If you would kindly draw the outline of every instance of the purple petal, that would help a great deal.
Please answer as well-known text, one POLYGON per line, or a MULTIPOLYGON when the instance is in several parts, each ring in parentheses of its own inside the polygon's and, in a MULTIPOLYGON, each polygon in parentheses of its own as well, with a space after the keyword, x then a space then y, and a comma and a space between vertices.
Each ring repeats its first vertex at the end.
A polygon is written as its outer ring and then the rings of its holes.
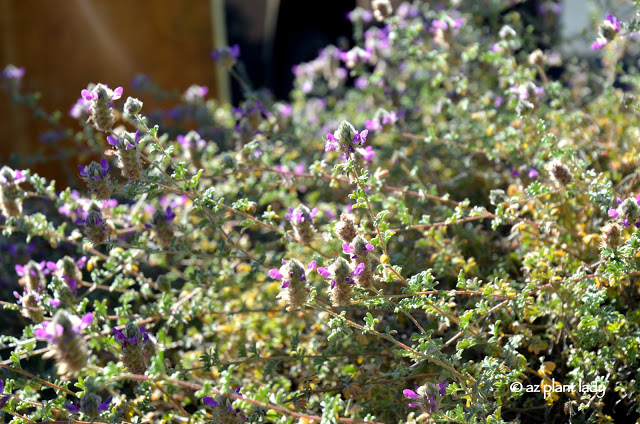
POLYGON ((110 397, 99 405, 97 409, 99 411, 104 411, 108 409, 113 397, 111 395, 110 397))
POLYGON ((372 244, 368 243, 367 243, 365 247, 366 250, 369 251, 374 249, 374 246, 372 244))
POLYGON ((83 329, 87 328, 93 321, 93 313, 87 313, 82 317, 80 326, 82 330, 83 329))
POLYGON ((50 305, 55 306, 53 307, 58 307, 61 303, 61 301, 57 299, 50 299, 49 301, 50 305))
POLYGON ((407 405, 412 408, 413 408, 418 406, 419 405, 415 402, 411 402, 407 405))
POLYGON ((116 146, 118 143, 118 139, 115 137, 111 135, 109 135, 108 137, 107 135, 107 140, 110 145, 116 146))
POLYGON ((617 219, 619 216, 619 214, 617 210, 612 208, 608 211, 609 218, 610 217, 614 218, 612 219, 617 219))
POLYGON ((364 263, 360 263, 351 274, 352 275, 358 276, 361 275, 365 268, 365 264, 364 263))
POLYGON ((346 254, 350 254, 354 253, 354 249, 350 246, 347 244, 345 243, 342 245, 343 251, 346 254))
POLYGON ((94 99, 94 94, 88 90, 84 89, 81 91, 81 95, 84 99, 89 101, 94 99))
POLYGON ((277 280, 281 280, 285 277, 284 276, 278 269, 270 269, 269 274, 270 277, 277 280))
POLYGON ((117 329, 118 328, 113 327, 112 330, 114 333, 114 335, 117 340, 124 341, 126 340, 126 338, 122 332, 117 329))
POLYGON ((405 397, 406 398, 412 399, 416 399, 416 400, 420 398, 419 395, 412 390, 408 389, 404 389, 406 390, 403 390, 403 394, 405 397))
POLYGON ((66 402, 65 407, 68 411, 72 413, 76 413, 80 411, 80 407, 79 405, 75 405, 70 403, 67 403, 66 402))
POLYGON ((316 261, 315 260, 313 260, 310 262, 309 263, 307 267, 307 270, 312 270, 316 269, 317 265, 316 261))
POLYGON ((446 388, 447 384, 446 379, 439 383, 438 384, 439 388, 439 392, 441 396, 445 396, 446 394, 446 388))
POLYGON ((286 288, 290 286, 290 282, 289 280, 285 280, 281 286, 282 289, 286 288))
POLYGON ((22 265, 15 265, 15 270, 18 276, 23 276, 25 275, 24 268, 22 265))
POLYGON ((326 267, 318 267, 316 271, 322 276, 326 278, 330 277, 331 274, 326 267))
POLYGON ((106 158, 102 158, 100 162, 100 164, 103 170, 106 171, 109 169, 109 166, 107 161, 106 158))
POLYGON ((49 336, 46 329, 44 328, 39 328, 34 331, 34 334, 37 339, 41 339, 45 340, 49 338, 49 336))
POLYGON ((218 405, 218 401, 217 403, 212 397, 210 397, 207 396, 202 398, 203 403, 207 406, 211 407, 212 408, 218 405))
POLYGON ((113 91, 113 95, 111 96, 111 100, 116 100, 120 98, 122 96, 123 92, 123 87, 118 87, 113 91))

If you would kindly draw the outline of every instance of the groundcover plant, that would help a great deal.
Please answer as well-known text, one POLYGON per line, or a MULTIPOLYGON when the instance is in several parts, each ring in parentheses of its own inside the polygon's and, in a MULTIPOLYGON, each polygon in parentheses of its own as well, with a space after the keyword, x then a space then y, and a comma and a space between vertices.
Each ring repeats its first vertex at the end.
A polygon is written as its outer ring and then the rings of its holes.
MULTIPOLYGON (((60 128, 58 115, 40 109, 37 96, 20 90, 30 71, 9 65, 2 73, 4 99, 49 121, 78 168, 72 170, 85 185, 76 189, 61 187, 27 169, 4 166, 0 171, 1 255, 0 421, 7 422, 177 423, 310 422, 334 423, 469 422, 636 422, 640 412, 640 285, 640 208, 638 88, 636 22, 633 16, 600 15, 588 35, 591 59, 563 58, 555 49, 553 32, 539 35, 522 10, 496 1, 454 2, 456 7, 436 7, 429 2, 403 3, 394 10, 387 1, 374 0, 372 12, 359 8, 350 13, 356 45, 351 49, 328 46, 314 60, 294 67, 295 87, 287 104, 239 79, 242 53, 236 45, 215 50, 211 59, 243 84, 244 100, 235 108, 207 97, 207 88, 195 85, 186 90, 179 105, 168 110, 145 110, 144 99, 169 95, 143 75, 134 81, 135 93, 125 93, 116 80, 78 87, 79 98, 69 113, 78 120, 72 128, 60 128)), ((551 32, 558 19, 558 4, 542 1, 534 17, 551 32)))

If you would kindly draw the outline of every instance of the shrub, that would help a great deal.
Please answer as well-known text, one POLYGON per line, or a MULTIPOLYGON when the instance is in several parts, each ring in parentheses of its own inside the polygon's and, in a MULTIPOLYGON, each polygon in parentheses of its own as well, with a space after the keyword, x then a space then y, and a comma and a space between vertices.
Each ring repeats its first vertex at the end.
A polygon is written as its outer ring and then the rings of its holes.
MULTIPOLYGON (((350 14, 359 45, 346 52, 329 45, 315 60, 298 65, 290 104, 276 101, 266 92, 248 90, 237 108, 206 98, 207 87, 190 86, 179 105, 168 111, 145 111, 144 96, 163 95, 145 76, 135 81, 141 97, 118 101, 124 90, 101 83, 87 87, 70 113, 79 121, 72 131, 83 189, 62 188, 30 171, 5 167, 0 171, 3 242, 3 323, 0 404, 12 423, 75 420, 95 422, 418 422, 629 422, 640 414, 638 363, 640 340, 639 286, 638 103, 633 93, 640 82, 635 66, 621 67, 624 52, 638 48, 632 35, 638 24, 608 16, 593 35, 601 68, 576 59, 562 60, 554 49, 538 50, 522 15, 495 2, 470 2, 459 9, 431 9, 427 3, 403 3, 392 15, 388 2, 375 0, 375 16, 359 8, 350 14)), ((34 96, 19 91, 24 72, 9 66, 3 74, 6 89, 16 103, 39 110, 34 96)), ((228 46, 212 55, 233 76, 240 49, 228 46)), ((556 18, 547 1, 541 20, 556 18)))

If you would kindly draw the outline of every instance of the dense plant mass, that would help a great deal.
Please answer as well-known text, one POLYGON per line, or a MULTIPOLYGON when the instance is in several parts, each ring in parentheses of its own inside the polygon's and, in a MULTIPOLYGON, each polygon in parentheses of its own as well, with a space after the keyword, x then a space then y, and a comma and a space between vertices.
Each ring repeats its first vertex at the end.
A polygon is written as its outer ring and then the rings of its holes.
MULTIPOLYGON (((236 108, 207 99, 207 88, 193 85, 170 110, 145 110, 144 99, 168 97, 144 75, 133 81, 137 93, 127 93, 113 80, 87 86, 71 110, 77 126, 55 132, 73 148, 82 189, 63 188, 26 169, 0 169, 2 336, 0 340, 0 419, 13 423, 57 421, 106 423, 413 422, 634 422, 640 415, 640 285, 640 206, 638 69, 629 58, 638 51, 633 17, 604 15, 591 34, 593 61, 561 58, 549 33, 557 19, 557 4, 544 2, 533 25, 525 14, 498 1, 456 2, 459 8, 433 8, 426 2, 404 3, 394 11, 386 1, 374 0, 373 13, 359 8, 349 14, 357 45, 350 49, 327 46, 315 60, 294 67, 296 80, 290 103, 279 102, 241 80, 245 98, 236 108)), ((29 72, 8 66, 2 74, 6 98, 59 126, 58 118, 39 109, 36 95, 21 92, 20 82, 29 72)), ((241 52, 236 46, 215 50, 213 59, 236 79, 241 52)))

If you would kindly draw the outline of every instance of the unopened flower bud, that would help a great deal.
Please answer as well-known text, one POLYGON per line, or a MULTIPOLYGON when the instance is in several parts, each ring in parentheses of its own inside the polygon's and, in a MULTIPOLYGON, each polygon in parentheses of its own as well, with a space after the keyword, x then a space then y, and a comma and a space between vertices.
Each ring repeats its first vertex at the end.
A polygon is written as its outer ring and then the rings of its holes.
POLYGON ((125 103, 123 110, 124 114, 128 116, 134 116, 138 114, 141 110, 143 106, 143 102, 136 98, 130 97, 128 97, 125 103))

